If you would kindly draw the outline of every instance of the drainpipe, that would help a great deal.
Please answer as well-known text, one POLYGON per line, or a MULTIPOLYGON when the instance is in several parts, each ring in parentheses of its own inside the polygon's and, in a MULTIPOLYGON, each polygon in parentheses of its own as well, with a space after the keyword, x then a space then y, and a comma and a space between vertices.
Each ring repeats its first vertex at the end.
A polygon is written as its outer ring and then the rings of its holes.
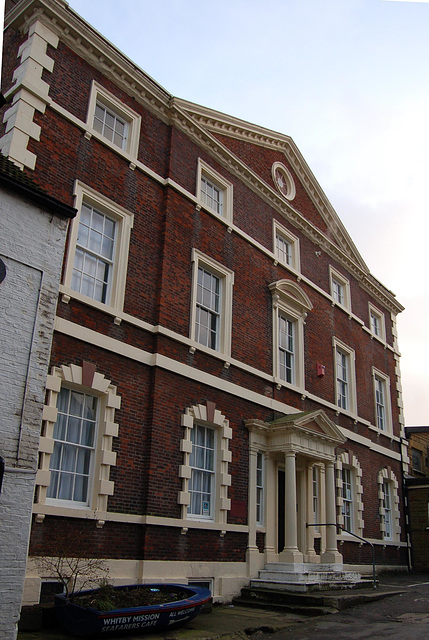
POLYGON ((408 570, 411 571, 412 569, 412 559, 411 536, 410 514, 409 510, 408 489, 406 485, 405 478, 404 464, 403 454, 404 438, 400 435, 400 460, 401 464, 402 486, 402 497, 403 509, 405 520, 405 528, 407 547, 407 554, 408 570))

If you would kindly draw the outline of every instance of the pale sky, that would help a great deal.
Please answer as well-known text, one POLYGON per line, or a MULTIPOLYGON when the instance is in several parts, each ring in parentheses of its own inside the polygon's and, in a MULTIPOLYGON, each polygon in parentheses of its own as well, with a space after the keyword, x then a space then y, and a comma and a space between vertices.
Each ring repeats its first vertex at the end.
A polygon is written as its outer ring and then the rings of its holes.
POLYGON ((212 108, 292 137, 341 219, 374 276, 395 293, 406 309, 399 317, 399 340, 406 425, 429 425, 429 340, 426 334, 426 315, 429 311, 429 283, 426 273, 428 199, 426 192, 429 142, 429 0, 240 0, 69 0, 69 5, 173 95, 212 108))

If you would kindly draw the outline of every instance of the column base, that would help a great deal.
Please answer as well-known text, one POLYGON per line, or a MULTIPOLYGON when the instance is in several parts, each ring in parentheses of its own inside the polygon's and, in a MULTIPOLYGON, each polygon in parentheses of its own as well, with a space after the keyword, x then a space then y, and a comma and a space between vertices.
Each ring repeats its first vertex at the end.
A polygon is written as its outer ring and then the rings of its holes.
POLYGON ((259 553, 259 549, 256 547, 248 547, 246 551, 246 559, 248 575, 251 577, 256 576, 263 565, 263 555, 259 553))
POLYGON ((270 546, 266 546, 264 550, 265 565, 266 564, 272 562, 277 562, 278 558, 278 555, 274 547, 270 546))
POLYGON ((284 563, 293 563, 291 564, 299 563, 303 563, 303 555, 296 547, 291 549, 284 549, 279 555, 279 562, 284 563))
POLYGON ((343 556, 336 550, 327 550, 322 554, 320 558, 320 562, 324 564, 328 564, 343 565, 343 556))

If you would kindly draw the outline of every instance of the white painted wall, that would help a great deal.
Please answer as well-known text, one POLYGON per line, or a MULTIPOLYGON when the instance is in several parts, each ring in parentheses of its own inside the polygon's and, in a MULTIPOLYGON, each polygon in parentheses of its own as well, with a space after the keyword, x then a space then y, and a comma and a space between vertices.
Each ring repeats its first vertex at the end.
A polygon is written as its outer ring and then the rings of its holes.
POLYGON ((0 193, 0 258, 7 267, 6 277, 0 285, 0 455, 5 459, 6 467, 0 499, 0 614, 0 639, 14 640, 20 611, 29 536, 43 401, 51 347, 55 310, 68 221, 51 213, 44 212, 25 198, 3 189, 0 193))

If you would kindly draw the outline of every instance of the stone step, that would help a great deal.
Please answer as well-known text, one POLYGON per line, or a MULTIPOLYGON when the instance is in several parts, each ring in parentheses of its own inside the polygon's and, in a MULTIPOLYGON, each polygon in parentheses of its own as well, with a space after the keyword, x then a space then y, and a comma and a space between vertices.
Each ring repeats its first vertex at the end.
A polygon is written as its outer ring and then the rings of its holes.
POLYGON ((264 588, 270 590, 286 591, 303 593, 317 591, 339 589, 353 589, 356 583, 347 583, 343 581, 333 582, 335 581, 324 582, 320 580, 301 582, 287 582, 283 580, 275 581, 277 580, 252 579, 250 584, 252 588, 264 588))
POLYGON ((358 582, 361 578, 360 574, 356 572, 319 572, 315 571, 297 572, 281 571, 261 570, 259 573, 259 578, 266 581, 271 581, 269 580, 297 583, 313 582, 320 581, 325 583, 332 582, 340 582, 353 583, 358 582))
POLYGON ((295 591, 288 591, 284 589, 275 589, 271 584, 271 588, 259 587, 243 587, 240 595, 232 601, 236 605, 290 612, 312 616, 329 614, 362 603, 381 599, 389 596, 396 595, 403 592, 396 589, 381 590, 370 588, 355 591, 354 589, 311 593, 302 593, 295 591))
POLYGON ((339 611, 335 607, 310 606, 295 604, 296 605, 291 604, 270 602, 256 601, 252 598, 247 598, 240 596, 233 599, 233 604, 239 606, 252 608, 253 607, 261 609, 266 609, 274 611, 280 611, 286 613, 291 613, 309 616, 318 616, 336 613, 339 611))
POLYGON ((254 587, 250 586, 241 588, 241 597, 249 600, 257 601, 263 603, 265 602, 277 604, 328 607, 337 608, 337 597, 326 593, 322 594, 318 593, 314 594, 304 594, 282 590, 278 590, 268 589, 264 587, 254 587))

